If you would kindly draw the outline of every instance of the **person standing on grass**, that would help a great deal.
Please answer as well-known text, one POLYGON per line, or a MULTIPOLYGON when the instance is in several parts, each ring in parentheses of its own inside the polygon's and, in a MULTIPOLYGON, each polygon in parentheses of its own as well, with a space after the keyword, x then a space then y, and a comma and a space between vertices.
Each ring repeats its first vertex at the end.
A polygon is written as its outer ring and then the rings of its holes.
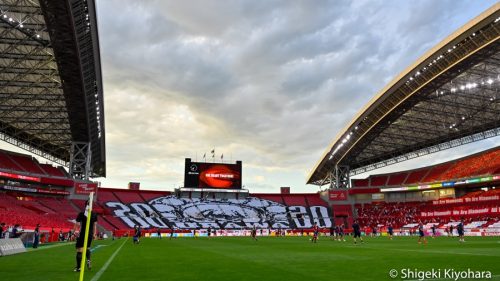
POLYGON ((252 238, 253 240, 257 241, 257 227, 254 225, 251 232, 252 238))
POLYGON ((59 241, 61 242, 65 241, 64 235, 62 230, 61 228, 58 236, 59 241))
POLYGON ((157 228, 157 234, 159 239, 161 239, 161 232, 160 228, 157 228))
POLYGON ((5 223, 3 222, 1 223, 0 224, 0 239, 2 239, 4 234, 5 228, 4 230, 5 226, 5 223))
POLYGON ((141 233, 141 229, 140 226, 136 225, 134 228, 134 232, 133 241, 134 244, 139 244, 140 242, 141 233))
POLYGON ((388 235, 390 240, 394 239, 393 238, 393 228, 391 224, 389 224, 388 229, 388 235))
MULTIPOLYGON (((82 255, 83 251, 87 219, 88 219, 88 215, 89 201, 87 201, 85 205, 85 211, 78 214, 74 227, 75 233, 78 228, 80 228, 80 232, 75 244, 76 250, 76 266, 74 270, 75 272, 79 272, 82 259, 82 255)), ((91 213, 88 238, 87 243, 86 255, 87 263, 87 267, 90 271, 91 267, 91 253, 90 249, 93 238, 95 234, 95 224, 97 221, 97 213, 91 213)))
POLYGON ((432 238, 434 239, 436 235, 436 226, 434 223, 431 228, 432 234, 432 238))
POLYGON ((341 223, 338 227, 338 236, 339 236, 338 240, 339 242, 341 241, 346 242, 346 241, 344 237, 344 227, 341 223))
POLYGON ((454 229, 453 225, 450 225, 449 228, 449 236, 452 237, 453 237, 453 229, 454 229))
POLYGON ((39 229, 40 224, 37 224, 35 229, 34 231, 34 235, 33 248, 38 248, 40 238, 40 234, 39 229))
POLYGON ((422 244, 420 243, 424 242, 424 244, 427 244, 427 240, 425 236, 423 223, 420 221, 418 226, 418 230, 419 234, 418 244, 422 244))
POLYGON ((319 232, 319 228, 317 224, 318 223, 314 223, 313 230, 313 237, 311 241, 314 243, 317 243, 317 240, 319 232))
POLYGON ((207 233, 209 240, 211 236, 211 228, 210 226, 207 230, 207 233))
POLYGON ((173 238, 174 234, 174 227, 172 226, 170 231, 170 235, 169 240, 171 240, 173 238))
POLYGON ((372 237, 376 237, 377 235, 377 228, 374 224, 374 226, 372 226, 372 237))
POLYGON ((464 219, 462 218, 460 222, 457 226, 457 230, 459 238, 459 242, 465 242, 464 237, 464 219))
POLYGON ((354 244, 357 244, 357 238, 359 238, 360 242, 363 242, 363 239, 361 237, 361 229, 359 224, 357 220, 355 220, 353 225, 352 226, 353 230, 353 234, 354 244))

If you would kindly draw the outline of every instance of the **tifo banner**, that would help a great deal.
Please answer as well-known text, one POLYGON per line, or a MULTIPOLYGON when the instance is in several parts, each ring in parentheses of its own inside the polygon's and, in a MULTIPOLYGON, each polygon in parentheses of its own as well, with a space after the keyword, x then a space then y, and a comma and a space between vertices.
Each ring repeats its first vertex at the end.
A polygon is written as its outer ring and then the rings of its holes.
POLYGON ((97 183, 91 183, 79 182, 75 182, 75 193, 78 194, 90 194, 90 192, 96 192, 97 190, 97 183))
POLYGON ((483 208, 473 208, 467 209, 453 210, 439 211, 435 211, 421 212, 421 216, 424 217, 448 216, 474 215, 489 215, 498 214, 499 212, 499 207, 485 207, 483 208))
POLYGON ((260 229, 311 229, 315 223, 321 228, 328 228, 332 227, 331 210, 325 206, 288 206, 269 200, 249 196, 245 198, 229 200, 219 199, 207 199, 203 200, 187 198, 179 198, 173 195, 154 198, 147 203, 141 202, 131 202, 127 204, 115 201, 109 201, 104 204, 112 209, 113 215, 120 218, 126 225, 132 228, 137 224, 145 229, 152 228, 172 228, 176 230, 180 230, 197 228, 202 229, 212 228, 212 230, 242 230, 256 227, 260 229))
POLYGON ((11 238, 9 239, 0 239, 0 256, 3 256, 26 252, 26 249, 20 238, 11 238))
POLYGON ((329 191, 329 200, 332 201, 343 201, 347 200, 347 191, 331 191, 333 190, 329 191))
POLYGON ((498 195, 493 195, 491 196, 483 196, 466 198, 448 199, 437 200, 433 201, 433 205, 456 204, 459 203, 469 203, 478 202, 491 201, 500 200, 500 196, 498 195))

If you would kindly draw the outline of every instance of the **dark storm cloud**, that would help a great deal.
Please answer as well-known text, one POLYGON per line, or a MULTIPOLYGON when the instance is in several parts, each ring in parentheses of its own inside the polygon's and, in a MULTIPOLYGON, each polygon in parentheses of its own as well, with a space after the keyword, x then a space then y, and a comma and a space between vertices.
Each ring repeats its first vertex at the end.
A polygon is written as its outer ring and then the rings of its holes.
POLYGON ((388 82, 431 47, 493 3, 489 1, 422 1, 414 2, 392 1, 130 1, 107 0, 98 2, 100 40, 105 86, 109 182, 124 184, 130 177, 158 187, 175 185, 182 180, 182 157, 194 157, 214 147, 244 161, 249 169, 246 185, 264 187, 285 185, 303 186, 306 174, 341 128, 388 82))

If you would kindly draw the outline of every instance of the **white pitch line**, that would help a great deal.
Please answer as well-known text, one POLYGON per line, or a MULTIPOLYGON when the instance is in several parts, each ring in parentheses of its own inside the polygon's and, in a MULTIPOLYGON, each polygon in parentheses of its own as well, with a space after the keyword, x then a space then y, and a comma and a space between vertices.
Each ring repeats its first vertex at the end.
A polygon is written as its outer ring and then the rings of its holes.
POLYGON ((43 250, 45 250, 58 247, 70 245, 74 245, 76 243, 74 242, 71 242, 67 243, 62 243, 56 244, 45 246, 43 246, 39 248, 30 248, 26 249, 29 250, 26 252, 35 252, 43 250))
POLYGON ((91 280, 92 281, 97 281, 105 271, 111 263, 117 254, 125 244, 125 242, 129 239, 127 238, 122 244, 110 257, 104 265, 91 280))

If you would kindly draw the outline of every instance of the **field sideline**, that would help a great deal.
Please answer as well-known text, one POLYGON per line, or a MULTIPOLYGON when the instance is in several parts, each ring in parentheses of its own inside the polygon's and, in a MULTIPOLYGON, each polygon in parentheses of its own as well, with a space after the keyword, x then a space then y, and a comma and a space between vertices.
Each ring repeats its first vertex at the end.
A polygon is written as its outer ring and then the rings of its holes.
MULTIPOLYGON (((400 237, 390 241, 385 237, 370 238, 366 236, 364 245, 354 245, 350 239, 346 242, 333 241, 326 237, 320 237, 318 244, 312 244, 307 237, 262 237, 257 242, 245 237, 217 237, 210 239, 179 238, 170 240, 166 238, 143 238, 140 245, 133 245, 131 239, 104 240, 93 242, 93 269, 85 272, 85 280, 145 280, 258 280, 388 280, 402 280, 399 276, 393 279, 389 278, 389 271, 394 268, 398 273, 407 268, 412 270, 451 269, 457 271, 470 269, 474 271, 490 270, 493 280, 500 280, 500 237, 466 237, 467 243, 460 244, 456 238, 441 237, 429 240, 428 245, 418 245, 416 237, 400 237), (110 259, 114 253, 114 259, 110 259)), ((3 280, 78 280, 78 273, 72 272, 75 263, 74 243, 48 246, 22 254, 0 258, 0 275, 3 280)))

